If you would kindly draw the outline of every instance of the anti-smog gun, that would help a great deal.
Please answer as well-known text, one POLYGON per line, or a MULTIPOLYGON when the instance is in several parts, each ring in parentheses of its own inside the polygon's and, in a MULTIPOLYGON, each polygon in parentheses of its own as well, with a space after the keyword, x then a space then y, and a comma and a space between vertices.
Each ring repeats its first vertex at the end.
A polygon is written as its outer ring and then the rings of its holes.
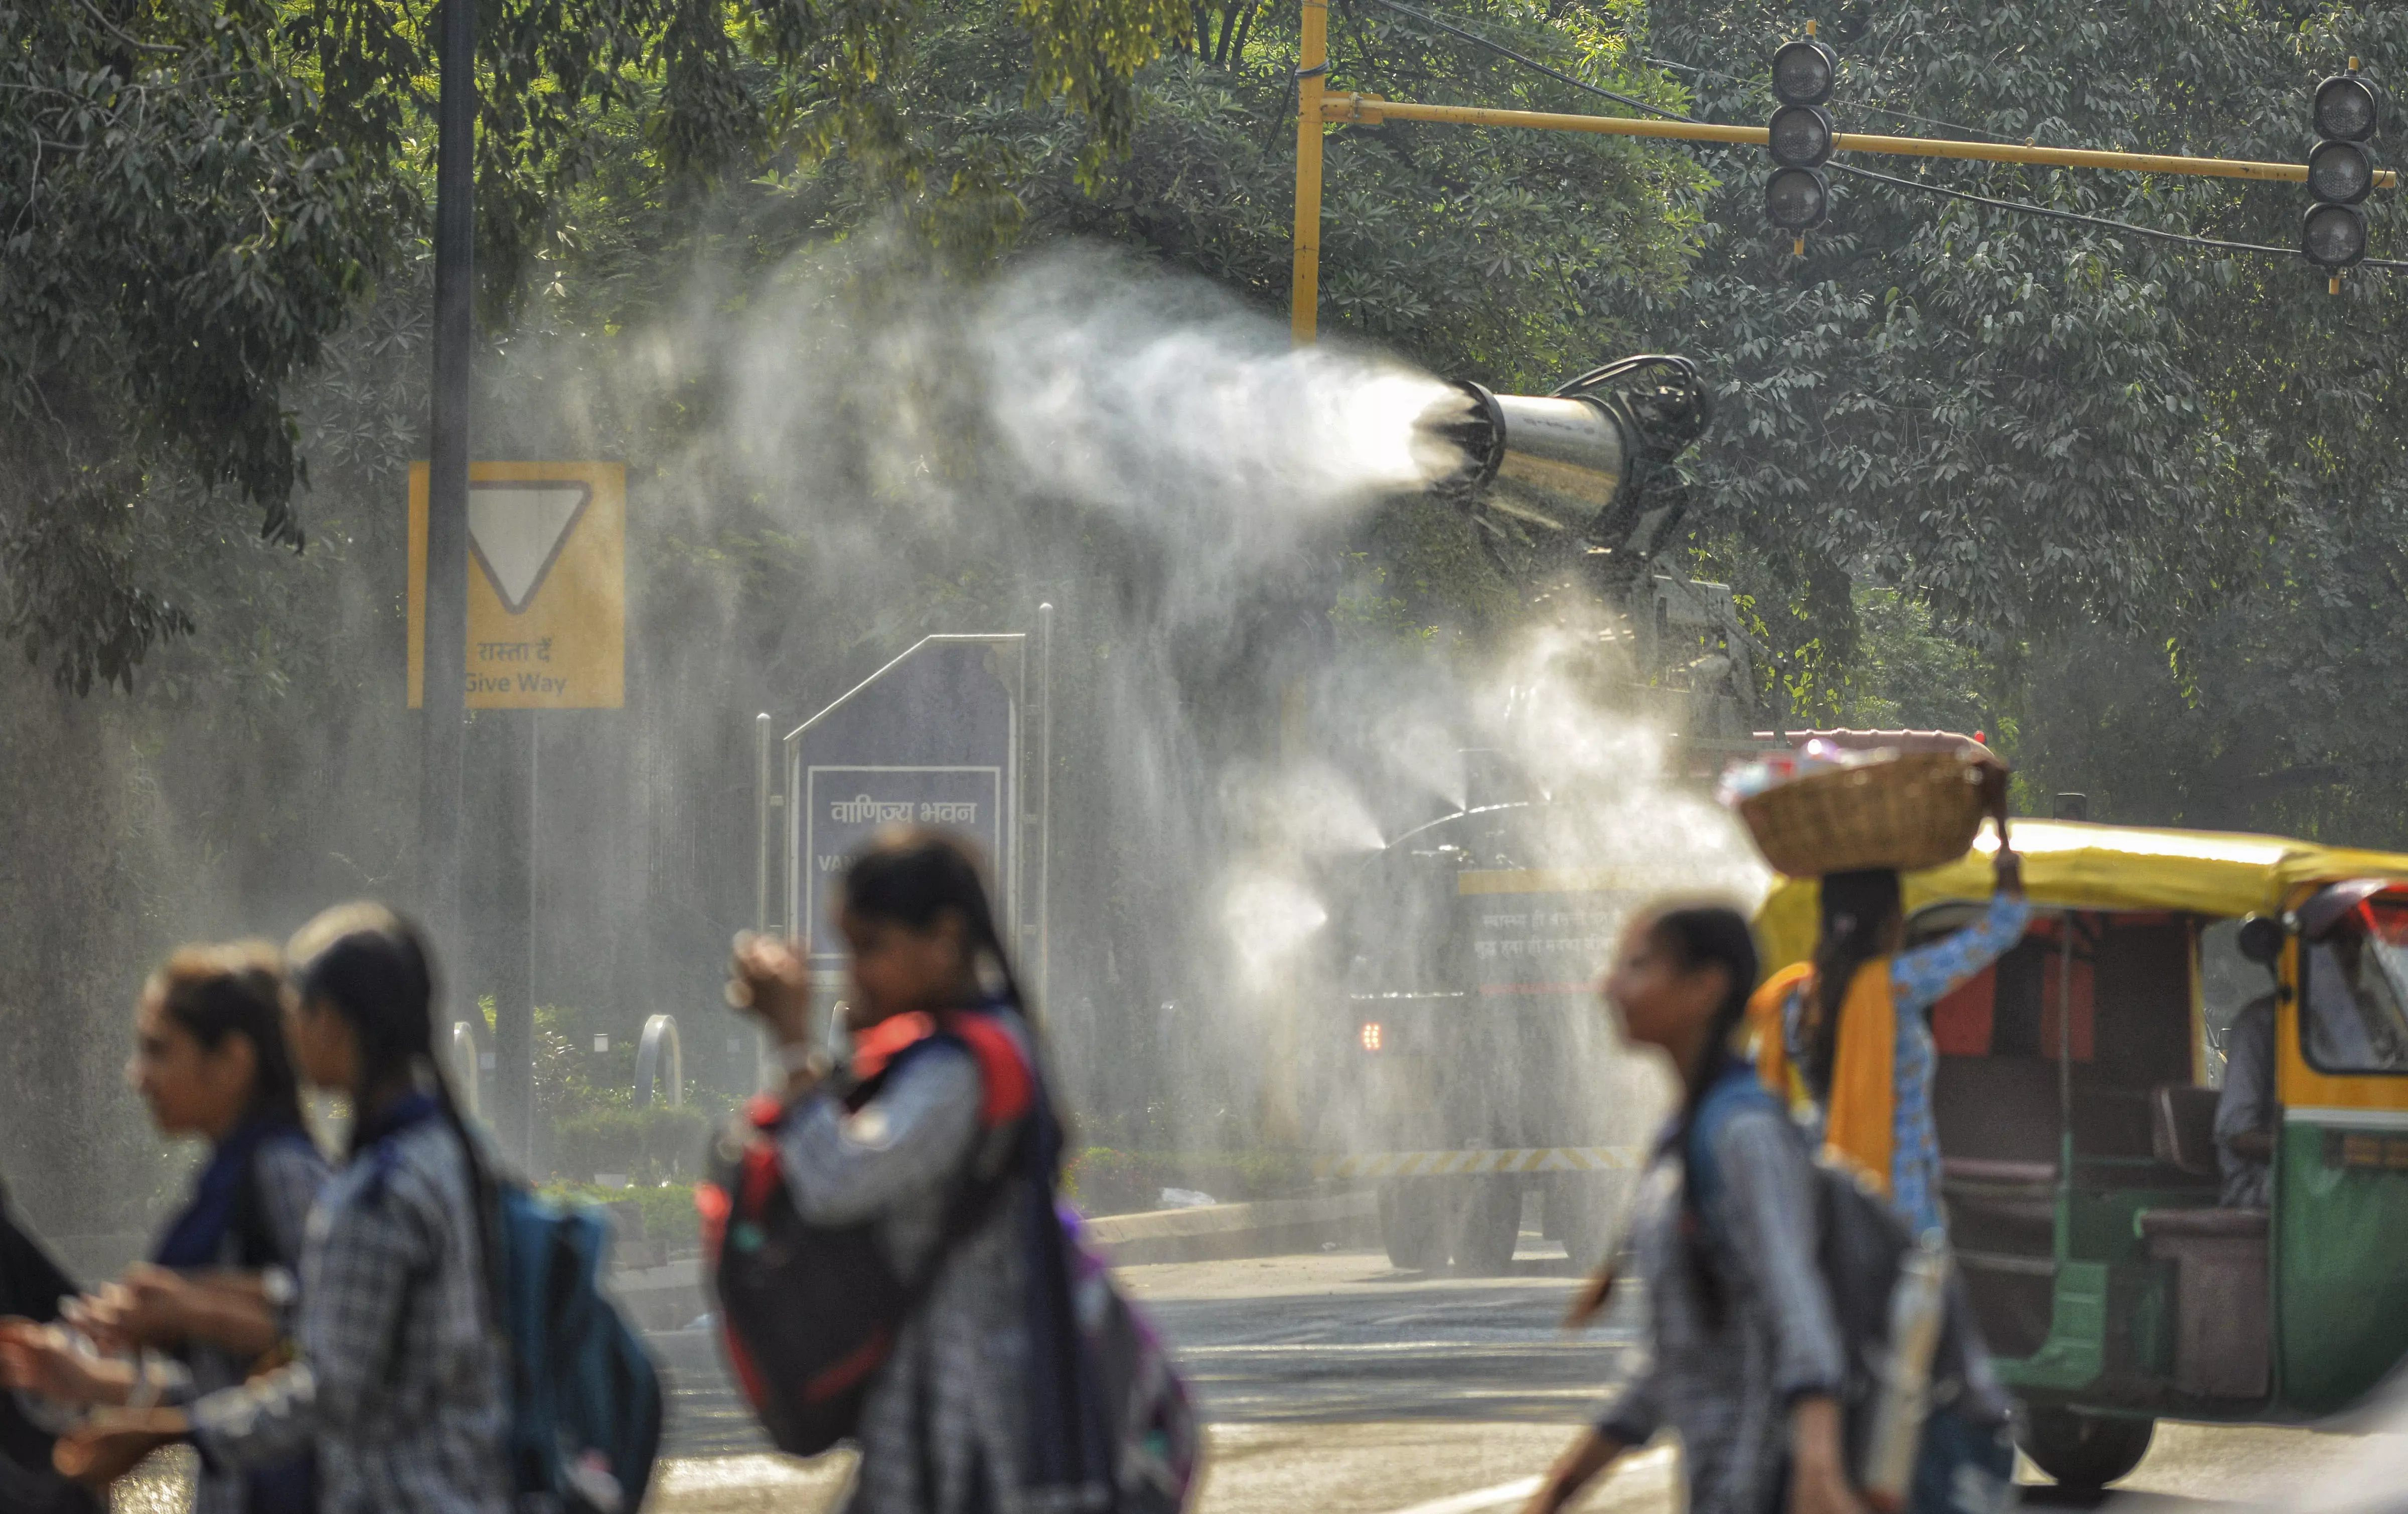
POLYGON ((1635 679, 1662 719, 1694 741, 1744 741, 1756 728, 1758 707, 1750 637, 1727 586, 1652 571, 1656 557, 1676 543, 1690 496, 1675 463, 1711 424, 1713 406, 1696 363, 1683 356, 1642 353, 1591 369, 1544 396, 1499 394, 1475 382, 1458 382, 1465 402, 1434 411, 1424 425, 1459 449, 1466 461, 1434 491, 1467 513, 1486 558, 1535 605, 1572 609, 1567 595, 1601 607, 1609 619, 1608 638, 1627 640, 1635 679))

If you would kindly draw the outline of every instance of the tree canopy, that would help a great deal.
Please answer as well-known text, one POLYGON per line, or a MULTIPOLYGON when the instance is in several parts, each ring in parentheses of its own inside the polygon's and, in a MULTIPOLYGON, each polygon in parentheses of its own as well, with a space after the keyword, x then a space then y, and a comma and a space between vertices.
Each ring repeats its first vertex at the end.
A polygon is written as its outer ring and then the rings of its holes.
MULTIPOLYGON (((1910 707, 1875 686, 1909 621, 1956 646, 2039 782, 2121 793, 2161 819, 2401 825, 2370 784, 2405 753, 2364 714, 2408 694, 2384 627, 2401 606, 2398 275, 2369 268, 2333 295, 2297 258, 2199 249, 1945 195, 1942 190, 2287 249, 2303 195, 2296 187, 1988 164, 1844 159, 1901 182, 1838 176, 1838 212, 1798 256, 1762 222, 1758 153, 1392 121, 1329 132, 1324 328, 1504 389, 1540 389, 1593 361, 1644 348, 1686 351, 1708 366, 1721 415, 1694 465, 1696 564, 1747 597, 1793 719, 1910 707)), ((380 0, 80 4, 1 7, 0 207, 13 264, 0 300, 0 536, 10 636, 74 688, 117 679, 212 594, 191 550, 247 508, 275 541, 302 539, 304 461, 408 451, 418 390, 330 336, 420 278, 434 13, 380 0), (387 402, 327 407, 298 447, 296 387, 323 380, 387 402)), ((1285 304, 1297 13, 1290 0, 853 0, 701 8, 656 0, 586 0, 569 9, 490 1, 481 10, 480 307, 494 340, 602 355, 707 286, 730 298, 794 253, 900 221, 956 277, 1064 237, 1107 240, 1198 274, 1269 311, 1285 304)), ((1844 128, 2301 159, 2313 81, 2357 55, 2377 79, 2408 75, 2408 20, 2381 10, 2184 0, 2109 12, 2062 0, 1809 7, 1842 61, 1834 111, 1844 128)), ((1763 120, 1769 54, 1809 13, 1742 0, 1461 0, 1425 8, 1585 81, 1713 120, 1763 120)), ((1624 109, 1371 0, 1336 0, 1330 22, 1332 86, 1442 102, 1621 113, 1624 109)), ((1399 505, 1348 545, 1378 621, 1409 636, 1499 623, 1500 590, 1444 513, 1399 505)), ((2388 193, 2369 206, 2378 254, 2401 224, 2388 193)))

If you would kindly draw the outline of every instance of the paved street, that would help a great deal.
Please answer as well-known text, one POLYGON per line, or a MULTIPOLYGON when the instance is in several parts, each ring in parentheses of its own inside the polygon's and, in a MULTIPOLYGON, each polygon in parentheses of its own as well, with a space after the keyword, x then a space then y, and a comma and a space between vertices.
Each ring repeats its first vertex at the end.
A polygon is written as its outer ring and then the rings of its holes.
MULTIPOLYGON (((1398 1273, 1372 1251, 1130 1267, 1122 1275, 1174 1340, 1211 1422, 1211 1466, 1199 1514, 1478 1514, 1516 1505, 1521 1482, 1542 1470, 1568 1439, 1622 1349, 1611 1336, 1564 1337, 1555 1323, 1574 1276, 1558 1250, 1527 1234, 1512 1278, 1471 1279, 1398 1273)), ((679 1368, 675 1454, 653 1507, 663 1514, 818 1514, 842 1488, 842 1458, 805 1466, 763 1453, 714 1371, 708 1341, 666 1347, 679 1368)), ((2128 1486, 2131 1514, 2168 1514, 2228 1506, 2301 1484, 2368 1444, 2358 1437, 2298 1431, 2166 1424, 2128 1486)), ((1627 1465, 1590 1495, 1584 1514, 1669 1514, 1678 1507, 1670 1453, 1658 1451, 1627 1465)), ((2062 1506, 2048 1488, 2037 1487, 2029 1503, 2062 1506)))
MULTIPOLYGON (((1514 1507, 1522 1488, 1564 1445, 1623 1348, 1609 1334, 1566 1338, 1555 1324, 1574 1275, 1558 1250, 1526 1234, 1513 1277, 1466 1278, 1398 1273, 1375 1251, 1127 1267, 1122 1276, 1171 1335, 1211 1423, 1211 1465, 1199 1514, 1478 1514, 1514 1507)), ((816 1514, 833 1505, 847 1473, 841 1454, 804 1465, 770 1453, 719 1370, 715 1345, 700 1331, 652 1336, 671 1376, 669 1459, 651 1507, 657 1514, 816 1514)), ((2297 1431, 2167 1425, 2129 1484, 2133 1514, 2192 1514, 2304 1482, 2369 1443, 2358 1437, 2297 1431)), ((1670 1514, 1677 1508, 1670 1452, 1637 1457, 1590 1495, 1583 1514, 1670 1514)), ((125 1514, 168 1514, 178 1504, 156 1484, 120 1497, 125 1514)), ((2047 1488, 2033 1489, 2032 1504, 2057 1503, 2047 1488)))

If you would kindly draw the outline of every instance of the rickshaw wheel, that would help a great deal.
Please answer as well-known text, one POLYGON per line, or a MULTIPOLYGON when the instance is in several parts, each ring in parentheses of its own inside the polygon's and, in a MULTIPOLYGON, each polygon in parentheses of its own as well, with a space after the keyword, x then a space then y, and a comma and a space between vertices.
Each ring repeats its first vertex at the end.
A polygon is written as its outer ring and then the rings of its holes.
POLYGON ((2155 1421, 2086 1415, 2062 1408, 2032 1407, 2017 1419, 2016 1441, 2031 1461, 2061 1485, 2080 1489, 2100 1489, 2130 1472, 2143 1459, 2154 1435, 2155 1421))

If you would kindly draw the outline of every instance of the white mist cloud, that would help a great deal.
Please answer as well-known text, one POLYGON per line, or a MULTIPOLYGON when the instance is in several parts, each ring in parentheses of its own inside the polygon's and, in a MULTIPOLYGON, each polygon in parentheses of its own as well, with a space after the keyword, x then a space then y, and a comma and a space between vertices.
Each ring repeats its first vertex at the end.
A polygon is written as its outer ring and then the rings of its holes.
POLYGON ((998 283, 987 300, 977 332, 992 420, 1021 468, 1036 487, 1095 507, 1201 520, 1241 531, 1251 545, 1277 547, 1391 492, 1421 486, 1455 460, 1435 455, 1415 422, 1455 391, 1401 364, 1329 346, 1294 347, 1284 328, 1191 280, 1133 277, 1111 260, 1084 253, 1036 262, 998 283))

